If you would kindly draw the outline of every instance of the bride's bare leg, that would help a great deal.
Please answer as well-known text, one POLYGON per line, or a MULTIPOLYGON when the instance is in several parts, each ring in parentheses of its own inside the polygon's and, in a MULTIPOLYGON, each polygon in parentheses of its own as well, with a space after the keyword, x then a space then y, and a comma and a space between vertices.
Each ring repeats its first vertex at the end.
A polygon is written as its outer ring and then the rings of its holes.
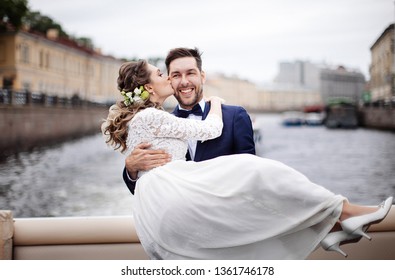
POLYGON ((351 217, 358 216, 371 213, 377 211, 379 207, 360 206, 362 205, 351 204, 347 201, 344 201, 343 204, 342 212, 339 219, 339 220, 338 224, 337 222, 331 230, 331 232, 335 231, 339 231, 343 229, 342 228, 339 222, 345 220, 351 217))
POLYGON ((346 201, 343 203, 343 207, 342 212, 340 217, 340 221, 346 220, 346 219, 351 217, 363 215, 375 212, 376 211, 379 209, 376 205, 375 207, 356 205, 357 204, 350 204, 350 203, 346 201))

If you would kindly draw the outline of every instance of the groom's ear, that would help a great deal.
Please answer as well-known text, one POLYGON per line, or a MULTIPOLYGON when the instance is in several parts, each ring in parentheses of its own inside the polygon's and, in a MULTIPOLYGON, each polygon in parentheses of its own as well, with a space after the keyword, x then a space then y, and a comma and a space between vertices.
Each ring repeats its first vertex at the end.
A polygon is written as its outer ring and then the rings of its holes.
POLYGON ((202 83, 205 84, 206 78, 206 74, 202 69, 201 73, 202 83))

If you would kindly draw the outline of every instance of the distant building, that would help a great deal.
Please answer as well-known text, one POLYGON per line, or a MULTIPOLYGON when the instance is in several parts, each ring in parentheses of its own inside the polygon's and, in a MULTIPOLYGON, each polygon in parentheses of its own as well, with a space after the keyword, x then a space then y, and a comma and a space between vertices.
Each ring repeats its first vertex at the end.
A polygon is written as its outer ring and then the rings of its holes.
POLYGON ((291 86, 295 88, 310 89, 319 89, 320 69, 324 66, 306 61, 298 60, 294 62, 279 62, 279 71, 274 81, 277 84, 286 85, 291 86))
POLYGON ((244 107, 249 110, 279 112, 290 110, 302 110, 306 107, 325 105, 330 99, 341 97, 349 99, 354 102, 359 102, 365 88, 365 78, 361 72, 354 70, 346 70, 343 66, 333 70, 327 65, 313 63, 302 61, 294 62, 283 62, 279 65, 280 70, 273 84, 263 86, 259 87, 248 81, 234 77, 230 77, 220 74, 208 74, 204 89, 204 93, 209 96, 216 95, 225 99, 227 104, 239 105, 244 107))
POLYGON ((279 112, 291 110, 303 110, 305 106, 310 106, 321 105, 322 103, 321 97, 318 90, 303 88, 298 87, 298 88, 288 86, 280 87, 278 85, 274 87, 267 87, 260 89, 260 99, 265 101, 263 103, 265 107, 264 109, 268 111, 279 112))
POLYGON ((394 100, 395 96, 395 82, 394 75, 395 71, 394 67, 394 24, 390 24, 379 37, 370 49, 371 51, 371 57, 370 74, 371 78, 370 85, 371 97, 371 101, 387 101, 394 100))
POLYGON ((104 102, 114 101, 117 95, 116 80, 118 75, 118 71, 122 61, 110 56, 102 55, 99 51, 80 46, 75 42, 58 37, 56 30, 49 30, 46 36, 30 32, 26 30, 14 31, 0 32, 0 88, 11 89, 15 91, 25 91, 36 92, 70 98, 74 96, 91 101, 104 102))
POLYGON ((258 91, 257 86, 252 82, 234 77, 229 77, 222 74, 211 74, 207 75, 207 79, 204 88, 204 93, 211 96, 212 95, 220 96, 221 98, 225 99, 227 104, 237 105, 245 107, 251 109, 260 109, 262 106, 261 102, 259 102, 258 91))
POLYGON ((204 87, 204 94, 208 96, 214 95, 219 96, 225 99, 227 104, 243 106, 248 110, 255 111, 263 111, 278 112, 290 110, 301 110, 306 106, 321 104, 321 98, 317 90, 299 88, 295 89, 296 87, 275 85, 260 87, 256 86, 254 83, 235 77, 230 77, 220 74, 209 74, 204 87))
POLYGON ((320 91, 323 101, 325 104, 334 99, 345 99, 350 101, 356 104, 358 104, 362 97, 364 91, 365 85, 365 78, 363 74, 359 72, 355 71, 349 71, 341 66, 336 69, 322 69, 320 76, 320 91))
MULTIPOLYGON (((325 64, 312 63, 307 61, 297 61, 293 62, 283 62, 279 64, 279 72, 275 80, 275 86, 284 92, 284 88, 288 88, 292 90, 288 90, 289 100, 299 100, 310 105, 313 102, 327 103, 331 99, 340 97, 350 99, 354 102, 358 102, 362 95, 365 85, 365 78, 361 72, 354 70, 347 70, 343 67, 338 67, 337 69, 325 64), (291 98, 290 95, 293 89, 295 96, 291 98), (314 93, 320 97, 314 96, 314 93), (305 98, 303 101, 303 94, 305 98)), ((297 102, 291 102, 291 104, 297 104, 297 102)), ((284 100, 282 103, 285 104, 284 100)))

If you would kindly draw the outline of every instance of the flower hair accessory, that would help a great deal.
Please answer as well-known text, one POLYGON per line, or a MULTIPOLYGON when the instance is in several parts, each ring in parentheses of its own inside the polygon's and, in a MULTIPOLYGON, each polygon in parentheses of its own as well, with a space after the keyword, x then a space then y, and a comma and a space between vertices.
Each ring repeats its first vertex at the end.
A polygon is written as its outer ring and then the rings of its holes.
POLYGON ((139 86, 141 87, 137 87, 132 91, 134 92, 126 92, 123 90, 122 89, 121 93, 124 98, 124 103, 127 107, 128 106, 136 102, 144 101, 148 99, 149 98, 149 94, 148 91, 145 90, 143 86, 139 86))

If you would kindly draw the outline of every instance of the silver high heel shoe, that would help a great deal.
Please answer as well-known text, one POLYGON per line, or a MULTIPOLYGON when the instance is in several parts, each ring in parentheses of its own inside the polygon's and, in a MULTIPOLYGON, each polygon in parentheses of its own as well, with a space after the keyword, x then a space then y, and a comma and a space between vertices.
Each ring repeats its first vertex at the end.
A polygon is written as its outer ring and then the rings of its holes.
POLYGON ((324 250, 329 251, 333 251, 337 252, 341 254, 345 257, 347 257, 346 253, 340 249, 340 245, 343 244, 355 242, 359 241, 362 237, 360 235, 350 234, 344 231, 335 231, 337 232, 332 232, 327 235, 320 243, 324 250))
POLYGON ((341 226, 344 231, 350 234, 359 235, 371 240, 371 237, 365 233, 371 224, 378 223, 384 219, 390 210, 392 205, 393 198, 389 197, 380 205, 378 210, 372 213, 359 216, 352 217, 345 220, 341 222, 341 226))

